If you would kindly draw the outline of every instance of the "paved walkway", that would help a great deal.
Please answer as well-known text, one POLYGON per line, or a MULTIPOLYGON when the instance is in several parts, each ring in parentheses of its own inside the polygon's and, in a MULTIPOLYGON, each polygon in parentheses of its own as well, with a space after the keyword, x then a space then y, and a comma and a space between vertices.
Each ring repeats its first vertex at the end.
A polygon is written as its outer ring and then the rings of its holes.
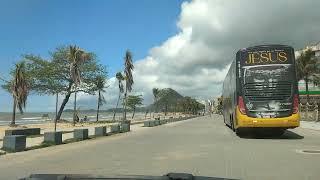
POLYGON ((303 128, 315 130, 319 130, 320 132, 320 122, 305 121, 301 121, 300 126, 303 128))
MULTIPOLYGON (((28 147, 37 146, 35 145, 40 145, 43 141, 43 133, 45 132, 41 132, 42 136, 36 137, 28 137, 26 140, 26 146, 28 147)), ((71 133, 64 133, 62 136, 62 140, 64 141, 68 139, 72 139, 73 137, 73 132, 69 132, 71 133)), ((100 126, 98 125, 94 127, 81 127, 83 128, 87 128, 89 131, 89 136, 94 135, 95 127, 96 127, 100 126)), ((141 125, 141 122, 140 124, 136 124, 131 126, 131 128, 136 130, 137 128, 138 130, 141 125)), ((69 128, 71 129, 65 129, 65 131, 72 131, 75 129, 73 128, 69 128)), ((107 132, 110 132, 110 127, 107 126, 107 132)), ((1 140, 0 143, 0 148, 2 148, 3 144, 1 140)), ((75 128, 77 129, 82 129, 80 128, 75 128)))

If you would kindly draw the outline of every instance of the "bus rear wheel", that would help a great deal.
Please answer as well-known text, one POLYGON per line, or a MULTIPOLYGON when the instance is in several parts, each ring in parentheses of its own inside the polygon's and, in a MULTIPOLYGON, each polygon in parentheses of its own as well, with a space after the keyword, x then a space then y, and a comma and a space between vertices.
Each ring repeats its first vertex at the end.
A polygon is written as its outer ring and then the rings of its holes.
POLYGON ((276 129, 272 131, 272 136, 279 137, 277 136, 281 136, 285 133, 285 129, 276 129))

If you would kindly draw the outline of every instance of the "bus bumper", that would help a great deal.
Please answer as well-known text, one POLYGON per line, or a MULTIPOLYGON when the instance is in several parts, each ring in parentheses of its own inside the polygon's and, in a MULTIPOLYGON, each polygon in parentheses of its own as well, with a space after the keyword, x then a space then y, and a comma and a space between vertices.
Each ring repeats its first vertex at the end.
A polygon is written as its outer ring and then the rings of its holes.
POLYGON ((237 107, 236 115, 236 119, 237 121, 235 125, 235 128, 254 127, 275 127, 290 128, 294 128, 299 127, 300 123, 300 115, 299 113, 295 114, 292 114, 292 115, 288 117, 278 118, 258 118, 248 117, 248 116, 241 113, 237 107))

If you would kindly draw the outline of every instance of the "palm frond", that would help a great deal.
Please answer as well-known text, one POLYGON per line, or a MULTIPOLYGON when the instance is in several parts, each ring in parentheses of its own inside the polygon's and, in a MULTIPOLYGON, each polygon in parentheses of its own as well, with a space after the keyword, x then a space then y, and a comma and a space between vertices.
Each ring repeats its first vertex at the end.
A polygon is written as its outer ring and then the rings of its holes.
POLYGON ((309 79, 310 77, 311 76, 318 71, 317 65, 318 66, 317 60, 318 59, 314 58, 314 53, 310 49, 306 51, 301 53, 301 54, 297 59, 296 64, 297 76, 299 80, 302 79, 309 79))
POLYGON ((24 62, 22 62, 17 64, 16 65, 16 66, 14 74, 14 78, 11 84, 11 91, 15 101, 16 101, 17 105, 18 108, 21 113, 23 113, 23 109, 25 108, 28 94, 29 94, 29 88, 25 70, 25 66, 24 62))
POLYGON ((76 85, 79 85, 81 81, 81 75, 80 68, 81 64, 88 60, 90 60, 90 54, 81 49, 75 45, 74 46, 70 45, 69 47, 68 58, 70 65, 70 74, 71 78, 76 85))
POLYGON ((103 106, 106 102, 105 98, 102 93, 100 93, 100 97, 98 99, 99 106, 103 106))
POLYGON ((124 91, 124 86, 122 82, 124 79, 125 81, 125 79, 121 72, 117 72, 116 74, 116 78, 118 81, 118 85, 120 93, 123 93, 124 91))
POLYGON ((133 62, 132 59, 132 55, 130 51, 128 50, 126 51, 125 60, 125 71, 124 69, 126 80, 125 78, 126 82, 126 88, 130 93, 132 89, 132 85, 134 84, 132 73, 132 72, 134 68, 133 62))

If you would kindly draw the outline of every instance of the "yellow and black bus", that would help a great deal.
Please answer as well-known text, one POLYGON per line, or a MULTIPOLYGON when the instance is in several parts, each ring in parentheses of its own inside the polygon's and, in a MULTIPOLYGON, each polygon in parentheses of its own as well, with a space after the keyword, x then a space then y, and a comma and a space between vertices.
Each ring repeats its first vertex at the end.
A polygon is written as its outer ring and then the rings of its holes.
POLYGON ((268 132, 274 135, 282 135, 286 129, 299 127, 300 122, 300 118, 298 105, 299 103, 297 78, 296 77, 294 49, 292 47, 284 45, 261 45, 240 49, 236 54, 235 60, 232 63, 226 76, 223 85, 223 114, 225 124, 239 135, 244 129, 251 129, 268 132))

